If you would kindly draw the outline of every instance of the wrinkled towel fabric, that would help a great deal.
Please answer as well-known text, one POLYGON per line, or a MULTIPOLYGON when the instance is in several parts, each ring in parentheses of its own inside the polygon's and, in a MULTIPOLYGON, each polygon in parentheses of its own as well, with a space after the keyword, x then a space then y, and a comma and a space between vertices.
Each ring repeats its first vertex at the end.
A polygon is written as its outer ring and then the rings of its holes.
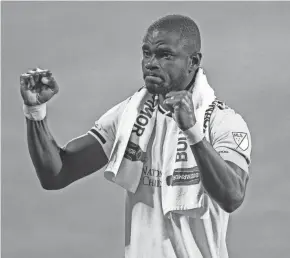
MULTIPOLYGON (((116 136, 107 167, 104 174, 107 179, 117 184, 130 192, 135 193, 138 187, 142 173, 143 165, 146 160, 146 152, 148 143, 153 129, 156 124, 156 120, 159 100, 157 95, 150 94, 144 86, 131 97, 124 110, 117 129, 116 136)), ((162 205, 164 215, 170 216, 170 212, 174 212, 179 213, 193 217, 206 218, 208 215, 208 204, 201 181, 199 171, 193 154, 190 148, 185 147, 189 144, 186 137, 178 127, 176 123, 171 123, 171 127, 167 128, 169 136, 164 144, 164 160, 173 160, 163 165, 162 186, 162 205)), ((192 97, 196 118, 202 132, 205 113, 216 97, 214 91, 209 85, 203 69, 199 68, 197 72, 195 81, 193 86, 192 97)), ((209 140, 206 132, 204 137, 209 140)))

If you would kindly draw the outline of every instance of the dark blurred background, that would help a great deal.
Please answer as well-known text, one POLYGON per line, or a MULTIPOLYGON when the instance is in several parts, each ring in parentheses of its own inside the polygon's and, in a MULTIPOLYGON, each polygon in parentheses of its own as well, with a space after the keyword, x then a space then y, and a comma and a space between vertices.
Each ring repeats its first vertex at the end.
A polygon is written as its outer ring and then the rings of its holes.
POLYGON ((245 201, 241 208, 232 214, 228 232, 228 245, 231 258, 279 258, 289 257, 290 249, 290 178, 289 163, 290 117, 289 112, 290 82, 289 64, 290 52, 290 2, 69 2, 2 2, 2 82, 2 164, 2 258, 36 258, 122 257, 124 240, 124 192, 118 187, 105 181, 102 170, 60 191, 48 192, 41 188, 28 153, 26 138, 26 126, 22 111, 22 102, 19 91, 19 75, 36 66, 50 69, 60 84, 60 92, 48 105, 50 127, 59 144, 63 145, 69 140, 86 132, 100 116, 111 107, 124 99, 142 86, 141 65, 141 41, 146 29, 153 21, 166 14, 175 13, 189 15, 199 24, 202 38, 203 65, 207 71, 209 82, 216 91, 219 98, 243 115, 251 131, 253 144, 251 176, 245 201))

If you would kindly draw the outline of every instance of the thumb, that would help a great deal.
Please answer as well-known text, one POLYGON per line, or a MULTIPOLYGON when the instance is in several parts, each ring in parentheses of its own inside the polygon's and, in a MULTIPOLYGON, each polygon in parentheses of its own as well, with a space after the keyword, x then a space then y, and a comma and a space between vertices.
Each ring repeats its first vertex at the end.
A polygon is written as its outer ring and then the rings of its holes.
POLYGON ((41 82, 49 87, 55 94, 59 91, 59 87, 54 77, 50 75, 51 76, 44 76, 41 78, 41 82))

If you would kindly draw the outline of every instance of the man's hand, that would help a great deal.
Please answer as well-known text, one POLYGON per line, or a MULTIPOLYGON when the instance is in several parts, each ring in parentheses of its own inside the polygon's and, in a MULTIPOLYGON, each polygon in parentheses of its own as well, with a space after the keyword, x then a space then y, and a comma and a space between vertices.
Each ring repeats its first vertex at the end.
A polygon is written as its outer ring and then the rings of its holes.
POLYGON ((195 125, 196 121, 192 99, 192 91, 190 90, 188 91, 185 90, 181 91, 176 91, 168 93, 164 102, 164 104, 168 105, 173 115, 173 118, 176 122, 181 130, 184 131, 190 128, 195 125))
POLYGON ((51 99, 59 90, 59 87, 52 74, 49 70, 44 70, 37 68, 29 71, 25 73, 20 76, 20 87, 21 95, 26 105, 31 106, 39 105, 44 103, 51 99))

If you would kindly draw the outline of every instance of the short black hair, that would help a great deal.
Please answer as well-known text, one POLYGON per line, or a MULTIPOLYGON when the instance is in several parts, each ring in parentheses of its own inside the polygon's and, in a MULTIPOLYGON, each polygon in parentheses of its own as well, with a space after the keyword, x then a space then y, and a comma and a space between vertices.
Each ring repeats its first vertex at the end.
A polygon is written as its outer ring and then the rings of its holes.
POLYGON ((174 14, 172 14, 163 17, 159 19, 152 24, 150 26, 147 31, 147 34, 152 32, 155 30, 164 30, 170 32, 175 32, 180 33, 181 39, 185 40, 186 42, 186 47, 188 47, 191 52, 194 53, 200 52, 201 48, 201 38, 198 26, 197 25, 192 19, 186 16, 174 14))

